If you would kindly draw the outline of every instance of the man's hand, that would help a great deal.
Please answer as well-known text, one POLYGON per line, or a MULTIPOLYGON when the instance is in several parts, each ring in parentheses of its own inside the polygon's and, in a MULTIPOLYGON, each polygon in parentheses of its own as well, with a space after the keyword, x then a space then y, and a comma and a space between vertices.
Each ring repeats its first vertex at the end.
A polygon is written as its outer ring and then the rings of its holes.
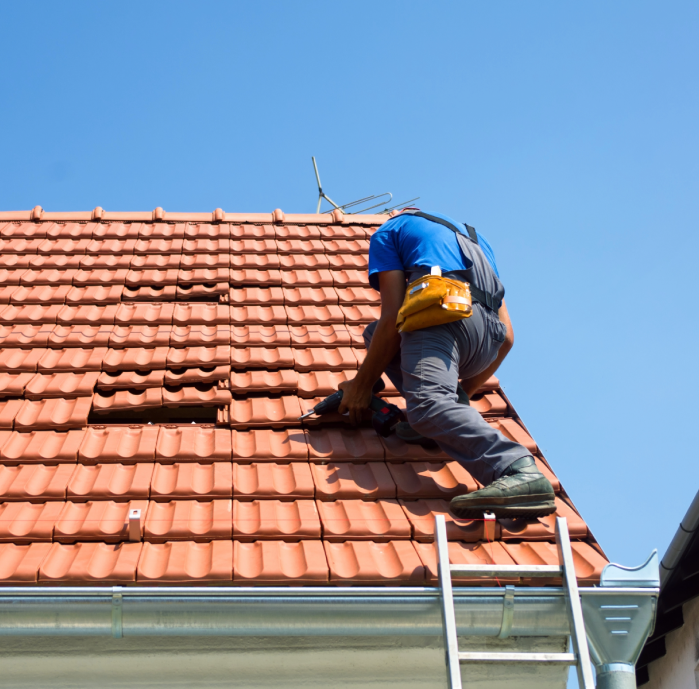
POLYGON ((356 378, 351 380, 340 383, 338 387, 343 391, 343 396, 342 401, 338 410, 341 413, 349 412, 350 419, 353 425, 357 425, 362 421, 363 413, 369 406, 371 402, 372 392, 371 387, 367 388, 361 385, 356 378))

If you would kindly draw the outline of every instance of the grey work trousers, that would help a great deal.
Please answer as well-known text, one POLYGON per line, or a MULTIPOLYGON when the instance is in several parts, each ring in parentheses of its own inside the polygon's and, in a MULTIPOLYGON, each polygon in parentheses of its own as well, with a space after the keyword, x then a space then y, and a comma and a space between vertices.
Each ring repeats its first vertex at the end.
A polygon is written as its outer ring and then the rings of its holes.
MULTIPOLYGON (((475 303, 471 318, 401 334, 401 350, 386 369, 386 374, 406 401, 407 419, 414 430, 435 441, 444 452, 460 463, 482 484, 487 485, 497 478, 515 461, 531 454, 526 448, 508 439, 500 432, 490 426, 474 408, 457 402, 457 387, 459 380, 477 375, 493 362, 504 339, 506 330, 497 316, 475 303)), ((363 336, 368 349, 377 323, 373 322, 366 327, 363 336)))

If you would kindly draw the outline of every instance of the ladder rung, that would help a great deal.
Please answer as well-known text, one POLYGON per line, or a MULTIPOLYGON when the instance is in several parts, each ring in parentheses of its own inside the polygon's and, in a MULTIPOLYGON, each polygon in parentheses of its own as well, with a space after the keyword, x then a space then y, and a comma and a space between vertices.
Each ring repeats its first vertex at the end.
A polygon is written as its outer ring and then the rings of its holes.
POLYGON ((458 657, 460 662, 501 662, 524 663, 553 663, 560 664, 575 665, 577 661, 575 653, 538 653, 494 652, 459 652, 458 657))
POLYGON ((562 568, 556 565, 450 565, 449 568, 452 574, 467 575, 487 577, 511 576, 522 577, 561 577, 563 573, 562 568))

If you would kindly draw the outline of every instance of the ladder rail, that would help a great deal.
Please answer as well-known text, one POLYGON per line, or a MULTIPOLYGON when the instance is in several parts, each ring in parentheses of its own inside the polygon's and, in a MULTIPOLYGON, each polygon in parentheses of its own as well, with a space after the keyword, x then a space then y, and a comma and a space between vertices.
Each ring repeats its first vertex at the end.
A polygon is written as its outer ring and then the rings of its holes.
POLYGON ((438 571, 438 578, 441 595, 443 631, 449 689, 462 689, 460 664, 470 662, 493 663, 549 663, 575 665, 581 689, 595 689, 591 661, 566 518, 556 517, 556 540, 560 565, 450 565, 445 515, 435 515, 435 541, 438 571), (459 653, 452 582, 452 574, 480 577, 504 577, 509 575, 521 578, 548 577, 561 577, 566 594, 566 602, 573 653, 463 652, 459 653))
POLYGON ((448 680, 449 689, 462 689, 457 633, 451 574, 449 562, 448 544, 445 519, 443 515, 437 515, 435 521, 435 538, 438 569, 438 579, 441 592, 442 618, 448 680))
POLYGON ((579 660, 576 665, 579 682, 581 689, 595 689, 595 686, 580 597, 578 588, 573 556, 566 519, 562 517, 556 517, 556 539, 560 562, 564 571, 564 584, 567 590, 567 600, 573 646, 573 650, 579 660))

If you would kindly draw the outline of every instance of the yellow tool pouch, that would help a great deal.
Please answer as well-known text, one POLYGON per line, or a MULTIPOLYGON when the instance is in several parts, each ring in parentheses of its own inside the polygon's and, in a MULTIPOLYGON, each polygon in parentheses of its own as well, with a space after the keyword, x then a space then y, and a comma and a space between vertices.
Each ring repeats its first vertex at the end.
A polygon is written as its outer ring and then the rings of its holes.
POLYGON ((397 317, 396 326, 399 332, 413 331, 470 317, 472 313, 472 300, 469 284, 467 283, 433 274, 424 276, 408 285, 404 300, 397 317))

